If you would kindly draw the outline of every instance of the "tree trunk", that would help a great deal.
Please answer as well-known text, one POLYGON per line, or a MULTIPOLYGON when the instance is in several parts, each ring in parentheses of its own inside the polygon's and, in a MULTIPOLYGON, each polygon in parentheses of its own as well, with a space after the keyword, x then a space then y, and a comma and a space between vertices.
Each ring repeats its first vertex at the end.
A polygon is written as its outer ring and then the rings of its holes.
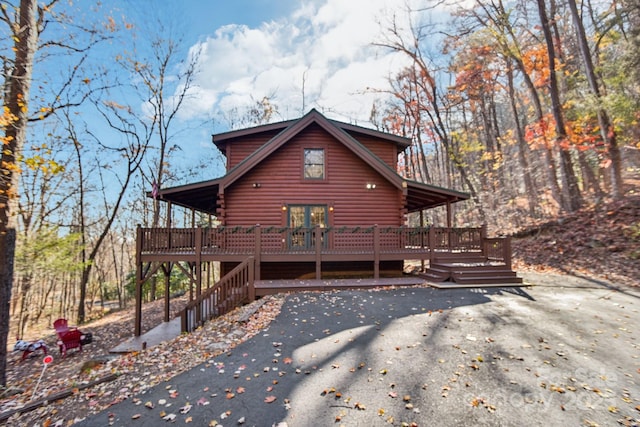
POLYGON ((622 180, 622 164, 620 150, 617 143, 617 139, 615 130, 606 111, 601 105, 602 94, 596 74, 583 24, 577 9, 576 0, 568 0, 569 6, 576 31, 577 38, 585 69, 585 73, 591 90, 598 102, 597 114, 601 136, 607 147, 610 160, 611 160, 611 196, 615 199, 621 199, 624 195, 622 180))
POLYGON ((556 58, 555 49, 548 16, 546 10, 545 0, 537 0, 539 14, 544 35, 547 47, 549 63, 549 93, 552 104, 552 113, 554 118, 556 131, 556 142, 560 152, 560 162, 563 182, 562 195, 562 205, 564 210, 571 212, 578 210, 582 204, 582 200, 569 150, 567 138, 567 134, 562 111, 562 105, 560 99, 555 63, 556 58))
POLYGON ((537 193, 531 176, 530 167, 527 156, 529 150, 520 121, 515 94, 513 71, 509 64, 507 70, 509 99, 514 121, 518 146, 518 156, 523 175, 524 186, 527 197, 529 214, 532 218, 536 216, 537 198, 537 193))
POLYGON ((0 233, 0 257, 3 261, 0 265, 0 359, 0 386, 6 386, 6 371, 7 349, 10 320, 10 308, 11 292, 13 280, 13 260, 15 249, 16 234, 15 229, 11 228, 0 233))
POLYGON ((18 189, 19 173, 16 166, 26 139, 28 104, 34 57, 38 40, 38 0, 20 0, 19 25, 14 38, 15 63, 8 80, 8 88, 5 106, 13 121, 4 131, 4 137, 0 142, 3 147, 0 164, 0 220, 0 286, 0 386, 6 385, 7 340, 10 328, 9 322, 11 294, 13 283, 16 232, 14 215, 18 212, 13 212, 18 189))

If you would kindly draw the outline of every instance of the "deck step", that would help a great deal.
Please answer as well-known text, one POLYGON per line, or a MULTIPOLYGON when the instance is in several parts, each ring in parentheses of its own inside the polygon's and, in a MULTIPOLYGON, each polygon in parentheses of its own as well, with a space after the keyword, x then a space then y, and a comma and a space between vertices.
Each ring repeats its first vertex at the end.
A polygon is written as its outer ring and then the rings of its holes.
POLYGON ((454 270, 450 273, 455 280, 463 280, 468 277, 517 277, 517 273, 511 270, 505 269, 503 268, 499 269, 495 269, 467 270, 454 270))
POLYGON ((523 283, 522 278, 518 277, 514 275, 513 277, 503 276, 466 276, 462 278, 458 277, 455 279, 455 283, 462 284, 518 284, 523 283))
POLYGON ((502 263, 493 262, 475 256, 462 259, 440 260, 433 262, 425 274, 429 276, 428 279, 434 282, 442 283, 448 280, 458 284, 517 284, 522 283, 522 279, 517 276, 517 273, 508 268, 502 263))
POLYGON ((446 281, 450 278, 449 274, 444 275, 442 274, 430 271, 426 271, 428 272, 418 273, 418 276, 428 281, 438 283, 446 281))

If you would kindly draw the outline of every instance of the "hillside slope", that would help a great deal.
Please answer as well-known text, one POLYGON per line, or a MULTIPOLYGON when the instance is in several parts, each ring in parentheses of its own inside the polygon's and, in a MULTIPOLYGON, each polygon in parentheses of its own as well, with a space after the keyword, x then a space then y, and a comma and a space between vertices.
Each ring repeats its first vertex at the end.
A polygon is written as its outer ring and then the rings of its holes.
POLYGON ((586 208, 553 221, 529 228, 516 234, 512 241, 514 264, 516 270, 554 271, 606 280, 615 283, 630 286, 640 286, 640 194, 631 194, 623 201, 607 203, 597 207, 586 208))

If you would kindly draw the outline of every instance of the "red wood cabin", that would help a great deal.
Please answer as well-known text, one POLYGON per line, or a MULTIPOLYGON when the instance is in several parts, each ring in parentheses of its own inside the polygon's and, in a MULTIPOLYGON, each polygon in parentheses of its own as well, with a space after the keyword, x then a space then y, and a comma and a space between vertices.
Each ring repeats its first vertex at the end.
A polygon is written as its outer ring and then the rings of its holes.
MULTIPOLYGON (((300 119, 213 135, 213 142, 227 159, 227 174, 220 178, 156 191, 155 197, 169 204, 167 228, 138 228, 137 242, 136 335, 140 335, 142 285, 159 270, 163 271, 166 284, 172 268, 179 268, 189 277, 196 294, 183 313, 183 330, 188 331, 209 318, 219 315, 244 302, 269 293, 281 291, 282 280, 318 279, 367 273, 373 278, 402 276, 404 260, 430 261, 425 277, 433 281, 520 282, 511 269, 509 239, 487 239, 484 228, 453 229, 450 204, 468 199, 468 194, 405 179, 396 172, 398 156, 412 143, 409 139, 328 119, 313 109, 300 119), (407 213, 447 206, 447 224, 443 227, 406 227, 407 213), (172 228, 171 208, 174 204, 209 218, 203 226, 190 228, 172 228), (221 279, 212 285, 209 271, 212 262, 219 262, 221 279)), ((169 286, 165 286, 165 321, 169 320, 169 286)), ((294 288, 310 288, 309 281, 305 287, 299 283, 294 288)))

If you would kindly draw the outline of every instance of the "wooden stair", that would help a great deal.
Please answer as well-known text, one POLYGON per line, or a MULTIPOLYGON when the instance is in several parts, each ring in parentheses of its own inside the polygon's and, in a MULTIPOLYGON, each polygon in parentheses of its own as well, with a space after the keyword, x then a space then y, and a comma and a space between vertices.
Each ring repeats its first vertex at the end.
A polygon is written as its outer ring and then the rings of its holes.
POLYGON ((459 256, 455 257, 439 258, 435 260, 425 272, 419 275, 429 281, 440 283, 448 281, 463 285, 502 284, 522 284, 522 278, 518 277, 516 272, 508 268, 506 264, 498 262, 490 261, 479 255, 470 255, 463 258, 459 256))

